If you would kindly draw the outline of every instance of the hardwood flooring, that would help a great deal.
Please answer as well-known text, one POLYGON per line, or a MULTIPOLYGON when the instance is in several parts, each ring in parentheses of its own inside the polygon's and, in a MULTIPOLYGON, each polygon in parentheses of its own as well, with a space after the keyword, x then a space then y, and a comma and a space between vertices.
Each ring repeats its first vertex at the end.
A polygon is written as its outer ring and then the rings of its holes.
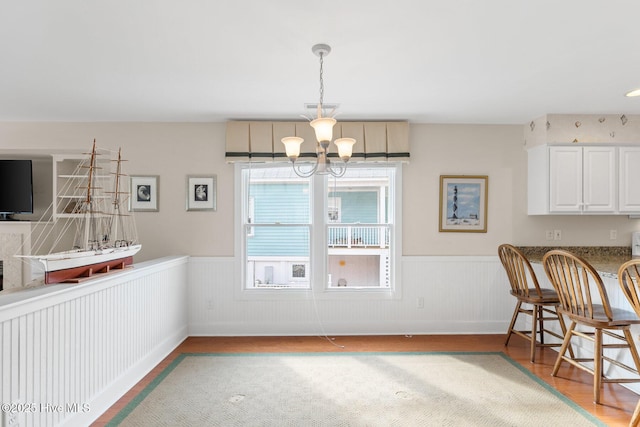
POLYGON ((204 352, 211 353, 268 352, 332 352, 439 351, 480 351, 503 352, 609 426, 627 426, 640 396, 617 384, 604 384, 602 392, 602 404, 595 404, 592 400, 592 376, 565 363, 556 377, 552 377, 551 373, 557 352, 548 348, 538 349, 535 365, 529 361, 529 349, 528 342, 517 336, 512 336, 508 347, 504 346, 505 335, 417 335, 415 336, 339 336, 329 339, 322 337, 189 337, 134 387, 119 400, 92 425, 97 427, 105 425, 179 354, 204 352))

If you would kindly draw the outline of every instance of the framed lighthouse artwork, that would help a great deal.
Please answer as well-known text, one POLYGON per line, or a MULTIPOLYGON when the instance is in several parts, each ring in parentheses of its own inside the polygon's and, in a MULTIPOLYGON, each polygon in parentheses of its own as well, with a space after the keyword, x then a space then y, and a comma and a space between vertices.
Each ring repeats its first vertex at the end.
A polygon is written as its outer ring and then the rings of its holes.
POLYGON ((487 232, 487 210, 488 176, 468 175, 440 175, 439 232, 487 232))

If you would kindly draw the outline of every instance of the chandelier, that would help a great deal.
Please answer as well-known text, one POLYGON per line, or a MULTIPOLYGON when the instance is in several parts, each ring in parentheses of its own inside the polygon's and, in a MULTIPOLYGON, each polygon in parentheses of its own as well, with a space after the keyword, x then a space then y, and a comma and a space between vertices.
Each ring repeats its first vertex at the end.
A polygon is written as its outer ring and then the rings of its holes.
POLYGON ((334 142, 338 149, 338 155, 342 161, 342 164, 337 164, 331 163, 328 157, 328 152, 330 144, 333 138, 333 128, 337 121, 332 117, 323 117, 323 103, 324 93, 323 70, 323 63, 324 57, 330 53, 331 47, 325 44, 317 44, 312 47, 312 52, 320 58, 320 98, 317 107, 317 117, 309 122, 314 129, 317 142, 316 145, 316 162, 309 169, 304 170, 302 166, 296 162, 300 154, 300 147, 304 140, 303 138, 295 136, 285 137, 281 140, 285 147, 287 157, 291 160, 293 169, 298 176, 306 178, 311 176, 316 173, 321 174, 330 174, 336 177, 343 176, 346 171, 346 165, 352 155, 352 148, 356 141, 352 138, 338 138, 334 142))

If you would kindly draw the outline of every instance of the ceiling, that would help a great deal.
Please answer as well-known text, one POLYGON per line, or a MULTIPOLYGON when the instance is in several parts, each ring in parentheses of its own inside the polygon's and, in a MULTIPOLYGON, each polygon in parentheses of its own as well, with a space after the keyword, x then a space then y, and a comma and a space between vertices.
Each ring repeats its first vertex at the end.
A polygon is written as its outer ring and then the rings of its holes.
POLYGON ((303 104, 319 102, 319 59, 311 51, 312 44, 328 43, 333 50, 324 60, 325 103, 339 103, 338 120, 405 120, 421 123, 523 124, 546 114, 640 114, 640 98, 625 98, 626 91, 640 87, 640 56, 638 52, 640 4, 637 0, 437 0, 326 0, 318 3, 305 0, 56 0, 0 0, 0 121, 174 121, 217 122, 232 119, 296 120, 308 113, 303 104))

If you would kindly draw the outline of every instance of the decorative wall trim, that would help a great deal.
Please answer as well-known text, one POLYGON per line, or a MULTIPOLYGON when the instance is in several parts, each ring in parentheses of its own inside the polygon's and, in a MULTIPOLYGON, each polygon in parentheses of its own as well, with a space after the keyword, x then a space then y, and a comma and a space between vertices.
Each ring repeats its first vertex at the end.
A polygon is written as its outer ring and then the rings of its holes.
POLYGON ((549 114, 533 120, 524 126, 525 147, 529 148, 540 145, 559 143, 596 143, 600 144, 617 143, 640 143, 640 115, 621 114, 580 115, 562 114, 549 114))

